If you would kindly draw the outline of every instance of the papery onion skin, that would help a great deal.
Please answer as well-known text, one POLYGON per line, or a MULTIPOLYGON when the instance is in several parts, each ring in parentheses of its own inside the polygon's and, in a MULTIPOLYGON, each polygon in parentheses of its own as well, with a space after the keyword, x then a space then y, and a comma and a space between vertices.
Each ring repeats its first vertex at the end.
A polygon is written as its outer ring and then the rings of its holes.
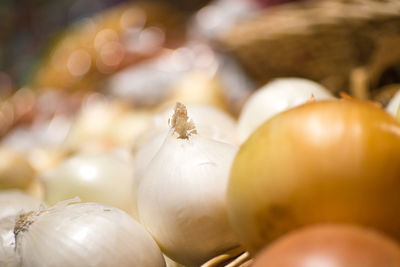
POLYGON ((297 230, 284 236, 261 251, 256 257, 253 267, 306 267, 310 266, 325 267, 400 267, 400 247, 396 242, 385 236, 370 229, 362 228, 346 225, 328 225, 317 225, 297 230))
POLYGON ((229 224, 227 216, 225 198, 226 186, 230 166, 237 149, 231 145, 210 140, 194 134, 187 139, 178 139, 171 131, 162 147, 150 164, 139 187, 138 200, 138 208, 140 220, 152 235, 166 255, 175 261, 186 266, 199 266, 211 258, 237 245, 237 241, 229 224))
POLYGON ((295 108, 276 116, 259 128, 240 149, 233 163, 228 188, 228 210, 233 227, 241 242, 253 253, 283 234, 298 227, 319 222, 335 222, 354 223, 374 227, 400 240, 400 214, 398 210, 400 203, 400 124, 391 116, 384 111, 367 103, 355 101, 320 101, 295 108))
POLYGON ((279 113, 299 105, 303 104, 312 99, 314 100, 323 100, 334 99, 331 93, 321 85, 313 81, 301 78, 280 78, 270 82, 253 93, 243 106, 238 123, 238 139, 240 143, 243 143, 251 134, 253 132, 266 121, 279 113))
MULTIPOLYGON (((218 141, 231 144, 236 144, 237 142, 235 137, 236 127, 236 123, 234 119, 227 113, 215 107, 209 105, 199 104, 189 104, 184 106, 186 106, 189 117, 191 119, 195 122, 197 131, 198 131, 199 135, 218 141)), ((163 112, 154 116, 153 122, 154 128, 159 131, 169 131, 169 126, 168 121, 173 114, 173 109, 171 108, 163 112)))
POLYGON ((78 196, 83 202, 96 202, 114 206, 136 216, 136 197, 133 187, 133 165, 132 163, 122 159, 111 153, 104 153, 100 154, 78 154, 66 160, 54 168, 43 174, 42 178, 45 189, 45 202, 51 206, 58 202, 78 196))
POLYGON ((84 203, 49 209, 30 215, 24 220, 28 223, 25 228, 15 228, 16 235, 16 250, 21 267, 41 267, 60 266, 79 267, 84 266, 103 267, 110 266, 129 267, 133 266, 150 267, 164 267, 165 263, 162 254, 154 241, 141 225, 124 212, 113 207, 92 203, 84 203))

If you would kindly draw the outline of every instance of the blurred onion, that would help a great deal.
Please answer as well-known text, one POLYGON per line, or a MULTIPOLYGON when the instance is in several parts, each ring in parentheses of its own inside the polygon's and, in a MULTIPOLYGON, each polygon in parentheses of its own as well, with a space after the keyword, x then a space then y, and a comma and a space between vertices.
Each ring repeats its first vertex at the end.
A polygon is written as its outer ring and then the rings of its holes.
POLYGON ((321 85, 310 80, 298 78, 280 78, 272 81, 254 92, 246 102, 241 112, 238 123, 238 139, 242 144, 250 135, 250 134, 266 121, 275 115, 279 113, 305 103, 311 99, 316 100, 332 99, 334 98, 328 90, 321 85))
POLYGON ((133 167, 130 159, 123 159, 117 155, 109 153, 99 154, 100 155, 90 154, 78 154, 66 160, 54 168, 44 173, 41 177, 43 181, 45 189, 45 201, 49 204, 54 204, 60 201, 72 198, 77 196, 85 202, 96 202, 114 206, 123 210, 135 216, 136 214, 136 197, 133 190, 133 167))
POLYGON ((1 147, 0 150, 0 190, 4 189, 8 189, 17 188, 23 190, 27 188, 31 185, 34 180, 35 172, 28 160, 23 156, 23 154, 9 148, 1 147))

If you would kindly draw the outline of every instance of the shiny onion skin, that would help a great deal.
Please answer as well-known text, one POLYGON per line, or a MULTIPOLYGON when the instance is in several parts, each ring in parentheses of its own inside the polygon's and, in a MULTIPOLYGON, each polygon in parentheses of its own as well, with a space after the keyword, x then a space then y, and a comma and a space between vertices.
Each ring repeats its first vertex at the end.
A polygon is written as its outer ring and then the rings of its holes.
POLYGON ((354 223, 374 227, 400 240, 400 124, 391 116, 384 111, 370 104, 357 101, 321 101, 303 105, 275 116, 258 129, 240 149, 234 161, 231 171, 227 194, 228 211, 231 223, 240 241, 253 254, 271 241, 285 233, 298 227, 320 222, 333 222, 354 223))
POLYGON ((360 228, 354 226, 336 225, 319 225, 301 229, 284 236, 263 250, 257 257, 252 267, 384 267, 400 267, 400 246, 392 240, 378 233, 368 229, 360 228))

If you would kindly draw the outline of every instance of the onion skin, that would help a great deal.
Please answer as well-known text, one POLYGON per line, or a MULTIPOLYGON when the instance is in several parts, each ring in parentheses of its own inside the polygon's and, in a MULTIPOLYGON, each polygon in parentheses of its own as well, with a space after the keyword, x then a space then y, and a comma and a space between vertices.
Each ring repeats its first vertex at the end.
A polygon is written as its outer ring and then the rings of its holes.
POLYGON ((310 266, 325 267, 327 266, 332 267, 400 267, 400 247, 392 240, 376 232, 369 230, 353 226, 337 225, 318 225, 299 230, 284 236, 269 246, 260 253, 252 266, 255 267, 306 267, 310 266))
POLYGON ((391 116, 382 110, 369 104, 355 101, 321 101, 304 105, 279 114, 260 127, 239 150, 232 167, 227 194, 228 211, 231 223, 242 244, 252 253, 259 251, 262 247, 283 234, 298 227, 320 222, 354 223, 374 227, 400 240, 400 214, 398 210, 400 203, 400 124, 391 116))

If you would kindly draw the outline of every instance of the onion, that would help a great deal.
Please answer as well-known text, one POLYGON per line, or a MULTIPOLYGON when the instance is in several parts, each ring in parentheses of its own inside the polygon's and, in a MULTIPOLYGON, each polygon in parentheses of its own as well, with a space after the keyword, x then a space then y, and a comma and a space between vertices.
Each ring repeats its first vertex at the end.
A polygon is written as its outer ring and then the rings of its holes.
POLYGON ((258 255, 252 267, 301 267, 310 266, 333 267, 365 267, 400 266, 400 248, 398 244, 392 240, 374 231, 353 226, 339 225, 320 225, 298 230, 290 234, 286 235, 269 246, 258 255))
MULTIPOLYGON (((218 109, 211 106, 194 104, 186 106, 191 119, 196 122, 196 128, 199 135, 210 138, 214 140, 232 144, 237 143, 235 139, 236 123, 228 114, 218 109)), ((169 126, 168 122, 173 114, 173 109, 169 109, 156 115, 153 118, 152 128, 147 141, 139 148, 135 156, 134 163, 135 191, 138 188, 143 175, 149 164, 156 154, 159 151, 167 136, 169 131, 169 126)))
POLYGON ((17 261, 15 254, 15 237, 13 232, 15 224, 16 219, 18 215, 14 214, 14 215, 7 216, 0 219, 0 266, 9 267, 20 267, 17 261))
POLYGON ((334 222, 355 223, 374 227, 400 240, 400 216, 398 209, 400 202, 400 124, 391 116, 381 109, 370 104, 354 101, 323 101, 307 104, 282 113, 269 120, 255 132, 241 148, 236 157, 232 167, 228 188, 228 210, 233 228, 242 242, 253 254, 269 242, 289 231, 301 226, 319 222, 334 222))
POLYGON ((35 172, 27 159, 23 155, 12 149, 2 147, 0 150, 0 190, 6 189, 10 189, 14 188, 23 190, 28 188, 34 181, 35 172))
POLYGON ((148 168, 151 161, 155 156, 162 146, 164 142, 168 135, 168 132, 159 132, 159 133, 152 135, 147 142, 143 144, 136 154, 134 160, 134 174, 133 185, 134 195, 137 196, 138 189, 140 184, 143 179, 144 174, 148 168))
POLYGON ((111 153, 104 153, 99 155, 87 154, 78 154, 66 160, 54 168, 44 173, 41 177, 43 181, 45 189, 45 202, 51 205, 63 200, 69 199, 77 196, 86 202, 96 202, 114 206, 136 216, 136 196, 133 190, 133 168, 129 158, 129 161, 111 153))
POLYGON ((160 149, 149 165, 139 186, 138 201, 138 209, 140 219, 168 257, 177 262, 186 266, 198 266, 214 256, 238 244, 228 221, 225 203, 225 197, 226 185, 232 160, 237 150, 235 146, 205 138, 197 134, 193 121, 188 120, 186 109, 183 105, 178 103, 171 121, 172 128, 160 149))
POLYGON ((16 217, 25 212, 39 209, 42 204, 40 200, 18 190, 6 190, 0 192, 0 266, 13 267, 13 266, 17 267, 18 266, 16 261, 14 252, 15 238, 13 234, 13 230, 15 222, 16 217))
POLYGON ((124 212, 115 208, 94 203, 87 203, 68 205, 62 203, 52 207, 21 215, 14 224, 13 232, 15 241, 14 248, 16 261, 20 267, 28 266, 33 267, 64 266, 76 267, 85 266, 119 266, 123 267, 138 266, 148 267, 165 266, 165 262, 159 249, 148 233, 132 218, 124 212))
POLYGON ((309 80, 297 78, 283 78, 274 80, 258 90, 246 101, 239 118, 238 127, 238 139, 242 144, 250 135, 250 134, 266 121, 275 115, 281 112, 302 104, 303 104, 312 98, 316 100, 321 100, 332 99, 334 98, 329 91, 319 84, 309 80))

